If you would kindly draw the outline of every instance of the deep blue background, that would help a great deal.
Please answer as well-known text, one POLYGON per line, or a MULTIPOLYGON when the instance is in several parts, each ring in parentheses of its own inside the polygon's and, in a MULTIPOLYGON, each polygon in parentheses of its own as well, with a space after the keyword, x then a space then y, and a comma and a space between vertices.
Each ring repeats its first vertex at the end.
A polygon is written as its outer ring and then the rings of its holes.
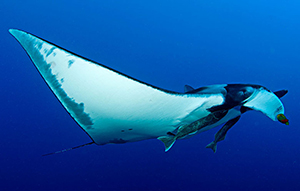
POLYGON ((0 144, 0 190, 41 190, 45 191, 76 190, 189 190, 274 190, 300 190, 300 140, 299 106, 300 60, 300 2, 296 0, 221 0, 217 1, 197 0, 184 1, 176 0, 153 0, 65 1, 32 1, 2 0, 0 8, 0 47, 1 119, 0 144), (49 90, 24 51, 14 38, 8 32, 8 28, 17 28, 25 30, 76 53, 106 65, 138 79, 166 89, 182 91, 185 83, 197 87, 213 84, 228 83, 246 83, 261 84, 272 90, 288 89, 289 93, 283 99, 290 126, 286 126, 272 121, 259 112, 250 112, 244 115, 240 121, 228 134, 226 140, 220 143, 216 154, 204 147, 212 141, 216 129, 198 135, 190 139, 178 141, 168 153, 164 153, 163 144, 156 140, 151 140, 121 145, 90 146, 61 154, 45 157, 40 155, 50 152, 79 145, 90 141, 89 137, 78 127, 49 90))

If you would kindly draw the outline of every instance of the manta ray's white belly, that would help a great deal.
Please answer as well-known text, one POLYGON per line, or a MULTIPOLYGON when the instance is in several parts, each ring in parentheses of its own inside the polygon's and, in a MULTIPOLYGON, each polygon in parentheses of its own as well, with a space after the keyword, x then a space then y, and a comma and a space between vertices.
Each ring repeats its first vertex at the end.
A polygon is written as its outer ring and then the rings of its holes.
POLYGON ((9 30, 22 45, 51 89, 62 104, 74 119, 89 135, 97 144, 116 143, 121 143, 159 137, 183 124, 188 124, 201 118, 209 114, 207 109, 213 106, 223 104, 224 98, 222 94, 183 94, 166 91, 141 82, 115 71, 102 65, 76 55, 57 46, 28 33, 17 30, 9 30))

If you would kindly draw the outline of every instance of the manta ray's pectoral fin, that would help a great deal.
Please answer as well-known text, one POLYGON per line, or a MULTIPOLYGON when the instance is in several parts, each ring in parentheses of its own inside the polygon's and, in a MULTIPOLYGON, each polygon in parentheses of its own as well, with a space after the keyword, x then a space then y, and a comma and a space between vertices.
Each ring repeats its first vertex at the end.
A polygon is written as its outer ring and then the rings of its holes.
POLYGON ((175 130, 179 122, 189 123, 198 118, 204 117, 209 113, 205 110, 212 106, 221 104, 225 101, 223 95, 217 92, 208 94, 195 94, 191 93, 188 95, 163 89, 138 80, 99 63, 87 59, 29 33, 15 29, 8 30, 18 41, 26 51, 33 63, 52 91, 63 106, 76 122, 88 135, 97 145, 112 144, 140 141, 159 137, 175 130))
POLYGON ((172 136, 163 136, 156 138, 159 140, 163 142, 165 147, 165 152, 166 152, 172 147, 176 140, 176 136, 170 135, 172 136))
POLYGON ((217 149, 217 143, 224 140, 229 129, 234 125, 235 125, 240 118, 240 116, 239 116, 235 118, 230 120, 227 122, 225 124, 215 135, 215 139, 211 143, 206 146, 206 148, 211 148, 214 152, 215 153, 217 149))

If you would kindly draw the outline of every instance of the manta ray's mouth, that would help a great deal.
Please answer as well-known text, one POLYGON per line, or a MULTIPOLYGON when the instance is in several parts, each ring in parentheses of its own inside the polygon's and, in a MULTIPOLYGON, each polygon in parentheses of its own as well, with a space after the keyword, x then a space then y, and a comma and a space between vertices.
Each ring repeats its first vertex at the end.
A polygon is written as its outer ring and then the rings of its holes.
POLYGON ((289 125, 289 121, 284 114, 278 114, 277 117, 278 121, 286 125, 289 125))

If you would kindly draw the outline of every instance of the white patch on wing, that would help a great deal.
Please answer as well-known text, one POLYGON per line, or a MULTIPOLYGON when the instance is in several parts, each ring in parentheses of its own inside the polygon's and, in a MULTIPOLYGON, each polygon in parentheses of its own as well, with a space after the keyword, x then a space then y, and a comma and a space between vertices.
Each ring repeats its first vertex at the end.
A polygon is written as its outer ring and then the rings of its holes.
POLYGON ((181 125, 188 124, 209 114, 206 109, 216 105, 222 104, 224 100, 222 94, 181 94, 173 93, 169 93, 137 81, 120 74, 103 66, 77 56, 67 51, 57 47, 34 36, 25 32, 17 30, 9 30, 13 35, 22 45, 51 89, 70 114, 76 121, 91 137, 98 144, 115 143, 119 143, 142 140, 152 138, 156 138, 174 130, 181 125))

